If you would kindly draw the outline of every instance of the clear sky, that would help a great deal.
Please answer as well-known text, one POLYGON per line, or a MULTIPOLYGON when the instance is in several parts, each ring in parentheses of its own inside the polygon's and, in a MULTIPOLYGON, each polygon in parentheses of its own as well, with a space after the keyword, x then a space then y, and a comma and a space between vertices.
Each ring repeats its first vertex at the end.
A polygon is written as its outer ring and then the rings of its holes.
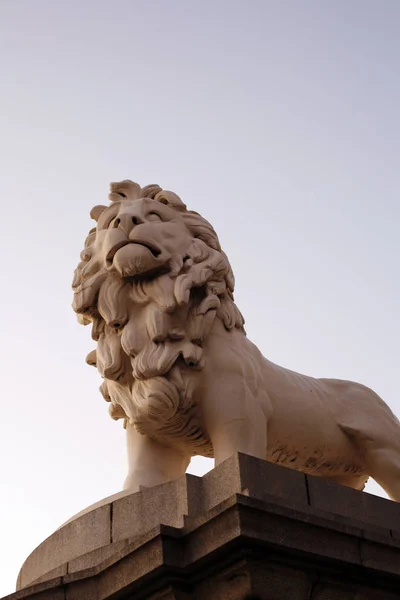
MULTIPOLYGON (((109 182, 129 177, 143 185, 156 183, 179 194, 189 207, 203 214, 214 225, 233 266, 237 280, 236 300, 246 319, 248 335, 269 359, 310 375, 354 379, 374 388, 399 415, 400 411, 399 231, 400 145, 399 97, 400 7, 398 0, 246 0, 125 0, 102 1, 6 0, 0 1, 0 58, 1 64, 0 131, 2 215, 1 236, 1 381, 2 393, 0 495, 0 596, 12 592, 20 565, 31 550, 75 512, 120 489, 126 472, 123 428, 109 418, 106 405, 97 390, 101 379, 83 360, 93 346, 89 330, 78 325, 70 307, 72 274, 91 223, 88 214, 93 205, 106 202, 109 182)), ((202 474, 211 464, 198 458, 190 471, 202 474)), ((381 493, 373 484, 367 489, 381 493)))

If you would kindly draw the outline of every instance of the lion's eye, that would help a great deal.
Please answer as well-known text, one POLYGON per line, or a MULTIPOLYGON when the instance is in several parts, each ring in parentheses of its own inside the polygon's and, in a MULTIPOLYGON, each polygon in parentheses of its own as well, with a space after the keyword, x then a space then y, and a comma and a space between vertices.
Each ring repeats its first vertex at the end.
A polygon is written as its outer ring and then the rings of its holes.
POLYGON ((162 221, 161 217, 158 213, 154 212, 150 212, 147 217, 147 220, 150 221, 162 221))
POLYGON ((115 219, 115 213, 114 216, 111 212, 111 214, 105 215, 100 217, 97 225, 99 230, 100 229, 107 229, 111 226, 115 219))

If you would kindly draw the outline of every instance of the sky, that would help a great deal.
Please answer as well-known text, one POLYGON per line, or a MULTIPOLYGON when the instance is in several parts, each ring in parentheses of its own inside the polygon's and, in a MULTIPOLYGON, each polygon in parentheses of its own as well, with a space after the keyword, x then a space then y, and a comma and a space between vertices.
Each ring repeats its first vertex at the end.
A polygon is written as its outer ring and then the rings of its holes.
MULTIPOLYGON (((2 200, 1 249, 1 358, 2 416, 0 424, 0 596, 13 592, 19 568, 28 554, 63 522, 91 503, 120 490, 126 473, 125 444, 122 422, 113 423, 98 389, 101 377, 83 361, 93 346, 89 329, 78 325, 71 307, 71 280, 87 232, 92 226, 88 213, 93 205, 107 203, 109 182, 129 178, 144 186, 154 182, 179 194, 188 207, 202 213, 214 226, 236 274, 236 302, 245 316, 248 335, 270 360, 309 375, 357 380, 376 390, 399 416, 400 412, 399 354, 400 155, 399 0, 246 0, 168 0, 102 1, 0 0, 0 171, 2 200)), ((201 475, 213 465, 208 459, 194 459, 189 471, 201 475)), ((373 493, 383 493, 374 482, 366 488, 373 493)))

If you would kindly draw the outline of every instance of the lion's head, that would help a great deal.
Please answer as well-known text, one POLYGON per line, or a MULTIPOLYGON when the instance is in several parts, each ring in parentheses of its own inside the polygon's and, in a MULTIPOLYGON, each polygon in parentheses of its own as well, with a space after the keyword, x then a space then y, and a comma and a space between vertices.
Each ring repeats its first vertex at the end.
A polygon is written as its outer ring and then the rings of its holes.
POLYGON ((114 419, 122 418, 130 421, 142 433, 178 444, 182 442, 192 445, 193 453, 211 454, 212 450, 207 436, 201 429, 195 404, 192 399, 190 371, 204 366, 203 344, 216 318, 221 319, 226 329, 243 328, 244 321, 233 300, 234 278, 227 258, 221 249, 217 236, 211 225, 197 213, 188 210, 177 195, 152 185, 143 188, 129 180, 111 184, 110 205, 93 207, 91 215, 98 225, 89 232, 73 282, 74 297, 73 306, 81 323, 92 324, 92 338, 98 342, 97 349, 88 355, 87 362, 97 367, 104 381, 100 389, 105 399, 111 403, 110 412, 114 419))

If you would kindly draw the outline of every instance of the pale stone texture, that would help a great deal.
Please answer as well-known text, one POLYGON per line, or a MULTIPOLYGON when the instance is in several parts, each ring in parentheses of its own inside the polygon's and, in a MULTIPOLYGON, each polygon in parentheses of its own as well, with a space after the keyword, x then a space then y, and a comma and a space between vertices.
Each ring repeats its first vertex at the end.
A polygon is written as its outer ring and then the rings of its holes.
MULTIPOLYGON (((91 214, 98 224, 88 235, 73 281, 74 297, 73 307, 82 323, 91 325, 97 348, 88 354, 87 363, 97 367, 104 380, 100 390, 110 405, 111 417, 123 420, 127 430, 129 471, 124 488, 133 491, 165 483, 183 476, 193 454, 213 456, 217 465, 236 452, 241 452, 358 489, 363 489, 367 476, 372 476, 393 499, 400 501, 400 424, 390 410, 374 392, 359 384, 331 379, 315 379, 285 369, 268 361, 246 337, 243 318, 233 300, 234 280, 229 262, 211 225, 197 213, 189 211, 177 195, 153 185, 143 188, 129 180, 111 184, 110 206, 95 206, 91 214)), ((254 291, 258 280, 266 275, 257 272, 254 277, 254 291)))

